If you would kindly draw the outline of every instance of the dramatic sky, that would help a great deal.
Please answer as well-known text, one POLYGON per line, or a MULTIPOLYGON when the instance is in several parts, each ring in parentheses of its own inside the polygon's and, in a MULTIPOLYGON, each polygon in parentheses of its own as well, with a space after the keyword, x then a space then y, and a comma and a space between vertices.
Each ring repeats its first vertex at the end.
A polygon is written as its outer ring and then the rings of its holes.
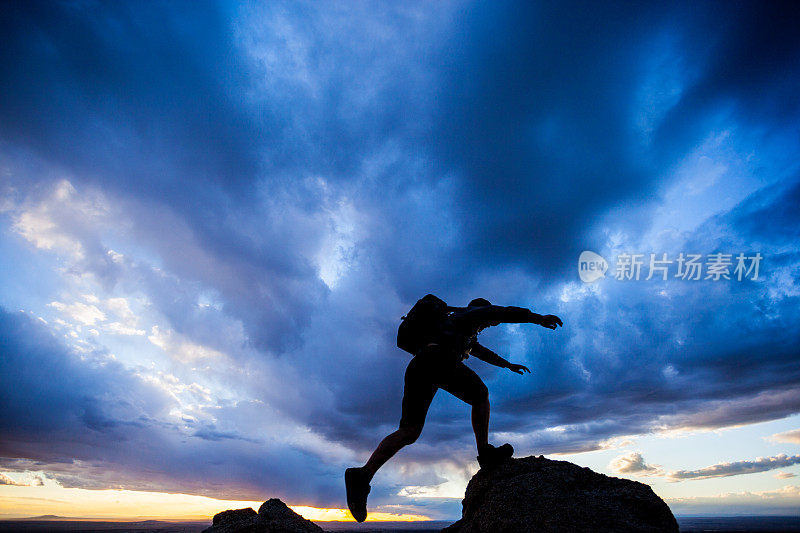
MULTIPOLYGON (((410 357, 394 346, 399 318, 428 291, 458 306, 477 296, 562 317, 564 328, 554 332, 531 324, 499 326, 481 334, 482 343, 534 372, 523 377, 469 358, 490 389, 492 442, 512 442, 520 455, 543 454, 650 484, 679 513, 798 513, 800 498, 800 33, 800 10, 795 3, 745 2, 484 2, 32 2, 3 2, 0 28, 0 515, 206 516, 239 503, 273 498, 344 514, 343 469, 362 463, 399 420, 403 372, 410 357), (608 261, 606 277, 587 284, 579 278, 578 257, 586 249, 608 261), (700 256, 701 279, 682 279, 679 259, 700 256), (640 279, 619 274, 626 254, 643 261, 640 279), (651 256, 673 262, 649 277, 651 256), (738 254, 759 272, 736 270, 738 254)), ((377 473, 370 498, 371 511, 443 519, 458 518, 464 487, 477 468, 468 406, 440 391, 421 437, 377 473)))

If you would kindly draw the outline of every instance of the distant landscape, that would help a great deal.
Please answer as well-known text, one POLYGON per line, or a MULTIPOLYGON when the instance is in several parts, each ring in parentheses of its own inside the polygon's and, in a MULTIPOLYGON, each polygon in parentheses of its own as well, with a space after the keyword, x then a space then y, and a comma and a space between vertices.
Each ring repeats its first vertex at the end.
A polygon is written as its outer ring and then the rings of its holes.
MULTIPOLYGON (((111 522, 83 520, 37 517, 28 519, 14 520, 0 520, 0 532, 26 532, 47 531, 76 533, 81 532, 101 533, 105 532, 164 533, 198 533, 210 526, 211 521, 171 521, 149 520, 134 522, 111 522)), ((752 532, 767 533, 800 532, 800 516, 750 516, 728 517, 682 517, 677 517, 682 532, 696 532, 705 531, 718 533, 729 532, 752 532)), ((410 522, 369 522, 357 525, 351 522, 320 522, 315 522, 325 530, 340 533, 380 533, 384 532, 399 533, 412 532, 417 533, 439 531, 452 522, 446 521, 410 522)))

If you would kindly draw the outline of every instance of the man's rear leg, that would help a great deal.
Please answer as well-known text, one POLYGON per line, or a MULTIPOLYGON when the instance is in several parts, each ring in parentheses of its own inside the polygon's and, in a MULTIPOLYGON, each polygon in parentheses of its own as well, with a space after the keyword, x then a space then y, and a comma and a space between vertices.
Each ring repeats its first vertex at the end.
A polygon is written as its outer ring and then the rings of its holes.
POLYGON ((421 434, 422 427, 412 426, 401 427, 383 439, 362 469, 369 477, 370 481, 378 469, 382 466, 402 448, 415 442, 421 434))
POLYGON ((345 481, 347 496, 347 502, 351 513, 358 522, 363 522, 367 516, 367 498, 370 491, 369 483, 379 468, 405 446, 415 442, 421 433, 422 427, 410 426, 403 426, 383 439, 364 466, 359 468, 348 468, 345 472, 345 481))

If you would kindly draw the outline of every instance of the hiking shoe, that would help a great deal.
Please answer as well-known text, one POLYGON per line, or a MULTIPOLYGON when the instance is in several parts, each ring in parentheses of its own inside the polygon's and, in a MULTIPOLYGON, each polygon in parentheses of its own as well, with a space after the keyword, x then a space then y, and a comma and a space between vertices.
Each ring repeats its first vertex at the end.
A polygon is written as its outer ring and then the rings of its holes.
POLYGON ((371 488, 368 481, 367 475, 363 472, 362 468, 348 468, 345 472, 345 479, 348 508, 355 519, 359 522, 363 522, 367 516, 367 498, 371 488))
POLYGON ((479 449, 479 453, 477 459, 481 468, 492 468, 497 466, 503 462, 509 459, 513 456, 513 446, 507 443, 495 448, 493 445, 487 445, 479 449))

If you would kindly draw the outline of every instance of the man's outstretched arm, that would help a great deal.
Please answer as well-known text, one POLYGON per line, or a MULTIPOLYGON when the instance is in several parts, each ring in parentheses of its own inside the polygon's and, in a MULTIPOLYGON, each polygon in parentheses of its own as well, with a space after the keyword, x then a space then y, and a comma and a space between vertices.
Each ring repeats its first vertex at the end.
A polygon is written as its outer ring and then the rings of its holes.
POLYGON ((519 374, 526 372, 530 373, 530 370, 524 366, 511 363, 492 351, 476 342, 472 347, 470 354, 490 364, 503 368, 507 368, 519 374))
POLYGON ((534 323, 550 329, 555 329, 559 326, 563 326, 561 319, 554 315, 542 315, 535 313, 528 309, 514 306, 505 306, 489 305, 487 306, 470 308, 466 316, 474 325, 480 327, 493 326, 502 323, 534 323))

